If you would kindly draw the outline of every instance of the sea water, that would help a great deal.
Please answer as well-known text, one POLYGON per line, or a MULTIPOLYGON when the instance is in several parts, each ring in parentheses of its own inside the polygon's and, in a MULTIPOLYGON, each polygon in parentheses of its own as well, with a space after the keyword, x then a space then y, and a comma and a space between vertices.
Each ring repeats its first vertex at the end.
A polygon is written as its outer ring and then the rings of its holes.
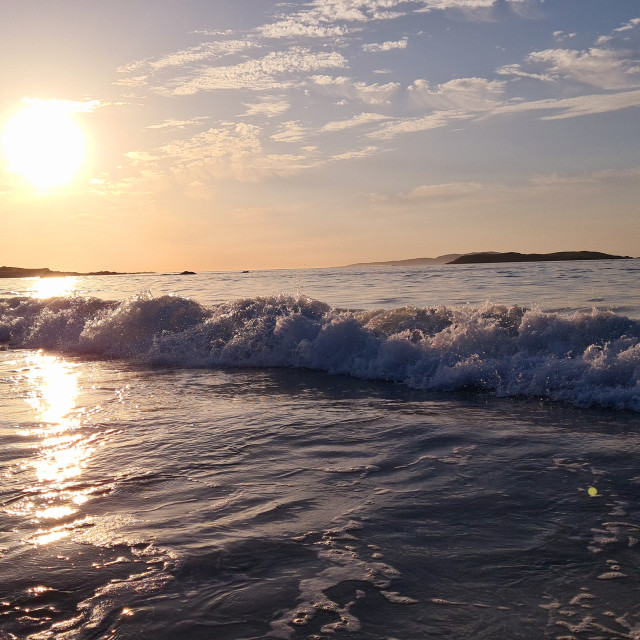
POLYGON ((0 638, 131 638, 173 639, 308 638, 640 638, 640 463, 640 314, 639 261, 620 261, 215 273, 181 276, 164 274, 0 281, 0 638))

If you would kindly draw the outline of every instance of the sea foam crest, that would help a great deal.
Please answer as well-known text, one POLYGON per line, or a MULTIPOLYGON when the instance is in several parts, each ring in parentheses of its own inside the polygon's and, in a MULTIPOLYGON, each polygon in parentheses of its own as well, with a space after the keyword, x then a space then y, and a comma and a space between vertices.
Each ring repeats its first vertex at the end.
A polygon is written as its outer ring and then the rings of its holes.
POLYGON ((372 311, 349 311, 333 309, 319 301, 302 296, 277 295, 238 300, 210 307, 177 296, 142 296, 121 302, 76 297, 41 300, 19 297, 0 300, 0 340, 14 347, 49 348, 67 353, 133 359, 152 364, 191 367, 301 367, 369 379, 397 381, 414 388, 437 390, 478 389, 504 396, 522 395, 565 401, 580 406, 596 405, 640 412, 640 321, 600 310, 565 314, 487 304, 481 307, 402 308, 372 311))

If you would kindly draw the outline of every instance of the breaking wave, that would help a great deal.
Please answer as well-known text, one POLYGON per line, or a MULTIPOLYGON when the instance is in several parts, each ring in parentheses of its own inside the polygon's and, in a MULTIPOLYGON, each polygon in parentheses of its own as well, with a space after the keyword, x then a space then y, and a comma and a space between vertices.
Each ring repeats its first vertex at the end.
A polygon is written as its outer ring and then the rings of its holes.
POLYGON ((0 340, 12 347, 52 349, 69 354, 131 359, 151 364, 190 367, 299 367, 373 380, 391 380, 417 389, 444 390, 478 389, 502 396, 528 396, 568 402, 578 406, 599 406, 640 412, 640 321, 604 311, 558 313, 489 304, 479 307, 398 308, 390 310, 360 311, 333 309, 325 303, 302 296, 279 295, 244 299, 208 307, 186 298, 141 296, 121 302, 75 297, 40 300, 22 297, 0 299, 0 340))

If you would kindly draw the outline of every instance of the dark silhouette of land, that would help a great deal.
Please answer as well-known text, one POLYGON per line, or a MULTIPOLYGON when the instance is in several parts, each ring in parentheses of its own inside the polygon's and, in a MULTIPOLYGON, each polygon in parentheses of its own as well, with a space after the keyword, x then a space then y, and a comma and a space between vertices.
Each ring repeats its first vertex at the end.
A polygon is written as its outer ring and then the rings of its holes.
POLYGON ((56 271, 45 268, 23 268, 2 266, 0 269, 0 278, 16 278, 39 277, 43 278, 50 277, 79 276, 123 275, 128 275, 128 274, 111 271, 106 271, 88 272, 84 273, 67 271, 56 271))
POLYGON ((457 253, 453 254, 447 254, 433 258, 419 258, 399 260, 390 261, 372 262, 358 263, 347 265, 349 267, 389 266, 414 266, 436 264, 447 264, 461 256, 462 254, 457 253))
POLYGON ((632 259, 632 256, 622 256, 590 251, 567 251, 543 254, 534 253, 530 254, 524 254, 516 252, 494 252, 478 252, 463 254, 447 254, 433 258, 419 258, 400 260, 359 263, 347 265, 349 267, 396 266, 410 266, 456 264, 506 263, 513 262, 573 261, 578 260, 599 260, 632 259))
MULTIPOLYGON (((458 264, 507 263, 555 261, 594 260, 607 260, 634 259, 630 256, 622 256, 590 251, 565 251, 545 254, 532 253, 528 255, 516 252, 480 252, 464 254, 447 254, 432 258, 421 258, 387 261, 358 263, 347 265, 349 267, 396 266, 408 266, 458 264)), ((2 266, 0 270, 0 278, 19 278, 38 277, 43 278, 73 276, 95 276, 152 274, 155 272, 128 272, 102 271, 86 272, 58 271, 47 268, 25 268, 2 266)), ((193 271, 184 271, 165 275, 194 275, 193 271)))
POLYGON ((514 252, 498 253, 492 252, 468 254, 461 255, 447 264, 468 264, 491 263, 528 262, 559 261, 592 260, 598 260, 631 259, 631 256, 622 256, 590 251, 565 251, 561 252, 542 254, 535 253, 529 254, 525 254, 514 252))

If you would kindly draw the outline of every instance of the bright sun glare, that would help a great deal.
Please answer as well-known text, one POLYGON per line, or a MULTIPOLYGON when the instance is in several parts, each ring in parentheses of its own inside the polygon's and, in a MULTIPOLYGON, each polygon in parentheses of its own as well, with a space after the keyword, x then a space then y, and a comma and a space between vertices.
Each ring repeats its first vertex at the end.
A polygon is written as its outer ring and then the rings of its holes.
POLYGON ((23 108, 9 119, 4 128, 2 142, 9 170, 20 175, 37 188, 43 189, 65 185, 71 181, 85 160, 86 150, 86 141, 82 130, 73 117, 66 103, 58 100, 28 100, 23 108))

